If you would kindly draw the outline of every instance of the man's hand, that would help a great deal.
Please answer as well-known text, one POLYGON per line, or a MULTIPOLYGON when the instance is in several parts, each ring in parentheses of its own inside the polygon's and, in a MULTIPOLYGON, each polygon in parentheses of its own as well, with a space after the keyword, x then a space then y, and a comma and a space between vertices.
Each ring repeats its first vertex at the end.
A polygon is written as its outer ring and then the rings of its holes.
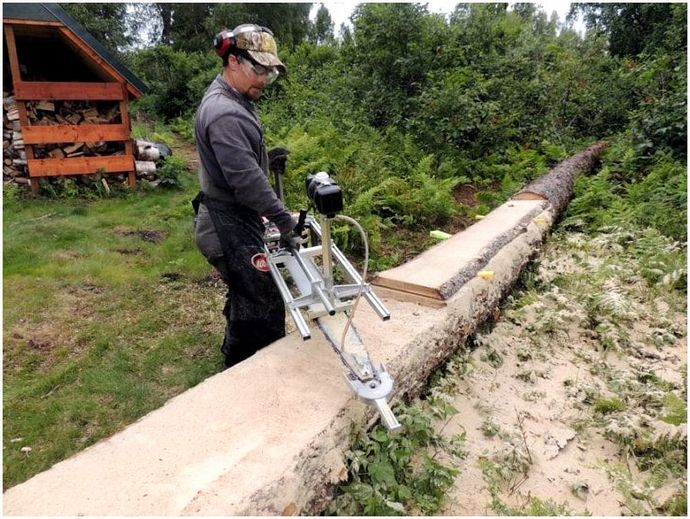
POLYGON ((300 246, 304 243, 304 239, 293 231, 281 234, 281 244, 285 247, 296 250, 299 250, 300 246))

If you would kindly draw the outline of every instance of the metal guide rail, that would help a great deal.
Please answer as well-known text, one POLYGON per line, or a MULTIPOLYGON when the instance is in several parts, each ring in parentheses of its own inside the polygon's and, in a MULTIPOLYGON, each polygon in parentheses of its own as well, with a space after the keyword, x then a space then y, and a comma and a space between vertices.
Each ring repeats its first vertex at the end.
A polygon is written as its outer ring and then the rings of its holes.
POLYGON ((387 308, 331 239, 330 234, 331 221, 335 215, 325 216, 320 223, 303 211, 300 223, 310 231, 312 245, 297 249, 286 246, 280 239, 280 234, 275 228, 267 230, 265 237, 267 255, 270 266, 270 272, 280 292, 286 307, 304 340, 312 338, 308 321, 315 320, 332 348, 342 361, 346 369, 345 377, 353 390, 361 399, 377 408, 383 424, 390 430, 400 429, 401 425, 393 413, 387 401, 393 389, 394 381, 383 365, 376 367, 356 330, 351 324, 351 315, 359 295, 368 302, 380 318, 385 321, 391 317, 387 308), (347 284, 335 284, 333 275, 334 263, 340 270, 347 284))

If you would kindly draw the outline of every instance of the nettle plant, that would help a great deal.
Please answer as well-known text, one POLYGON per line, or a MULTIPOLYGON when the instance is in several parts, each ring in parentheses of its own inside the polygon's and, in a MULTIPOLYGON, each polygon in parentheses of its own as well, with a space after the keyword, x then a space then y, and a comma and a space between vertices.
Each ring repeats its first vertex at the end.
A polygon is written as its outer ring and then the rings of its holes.
POLYGON ((442 433, 443 427, 459 411, 450 404, 452 394, 456 391, 455 381, 471 369, 468 355, 458 354, 447 363, 443 372, 436 377, 425 399, 413 406, 399 405, 394 412, 404 427, 402 432, 392 434, 379 424, 368 434, 360 434, 347 454, 350 481, 339 488, 338 494, 326 512, 332 515, 428 515, 438 511, 448 490, 452 485, 458 473, 458 465, 465 456, 465 432, 449 437, 442 433))
POLYGON ((405 515, 432 514, 438 511, 447 492, 458 473, 457 465, 465 456, 465 437, 464 432, 449 439, 435 430, 435 423, 446 420, 458 412, 445 399, 432 397, 424 402, 423 406, 410 407, 403 405, 398 406, 395 412, 404 428, 402 433, 392 434, 378 424, 369 434, 361 434, 347 454, 350 481, 340 487, 338 494, 327 510, 328 515, 405 515))

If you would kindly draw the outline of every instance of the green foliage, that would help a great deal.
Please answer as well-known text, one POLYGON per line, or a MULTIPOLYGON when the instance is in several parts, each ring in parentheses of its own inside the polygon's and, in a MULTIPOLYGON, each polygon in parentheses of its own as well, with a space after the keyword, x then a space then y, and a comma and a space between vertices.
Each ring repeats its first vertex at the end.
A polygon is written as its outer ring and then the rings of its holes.
POLYGON ((685 165, 664 154, 659 154, 655 159, 655 163, 650 167, 647 175, 639 182, 630 185, 627 190, 627 200, 633 211, 633 217, 638 225, 652 227, 675 239, 682 241, 687 241, 687 169, 685 165))
POLYGON ((329 507, 329 515, 383 515, 432 514, 438 510, 447 491, 452 484, 457 473, 456 469, 437 460, 436 456, 441 453, 454 459, 463 457, 464 434, 449 441, 436 433, 433 426, 434 416, 446 418, 457 410, 446 407, 436 409, 437 413, 422 410, 418 407, 407 407, 401 405, 394 410, 404 428, 402 433, 391 434, 378 424, 371 433, 359 437, 347 455, 351 480, 340 488, 339 494, 329 507))
POLYGON ((491 507, 498 515, 509 516, 529 516, 533 517, 542 516, 550 517, 561 516, 570 516, 572 513, 567 503, 558 503, 550 499, 543 500, 537 497, 531 497, 527 503, 521 507, 511 507, 502 502, 497 496, 493 496, 491 507))
POLYGON ((595 401, 594 406, 594 411, 601 414, 608 414, 618 412, 625 410, 626 406, 622 400, 618 398, 614 398, 610 399, 599 399, 595 401))
POLYGON ((20 205, 23 199, 23 193, 21 189, 17 184, 9 183, 3 183, 3 210, 6 212, 20 207, 20 205))
POLYGON ((50 178, 43 178, 39 180, 39 194, 44 197, 51 199, 79 199, 92 200, 114 196, 122 198, 129 196, 129 188, 123 183, 121 179, 112 179, 113 175, 106 174, 104 171, 99 171, 85 179, 78 177, 65 176, 50 178))
POLYGON ((134 17, 127 16, 127 3, 61 3, 60 5, 63 9, 82 25, 92 35, 110 51, 118 55, 128 46, 134 43, 135 39, 134 35, 139 28, 139 21, 134 17))
POLYGON ((176 51, 165 45, 140 50, 130 58, 132 70, 150 87, 150 93, 139 102, 139 109, 161 115, 166 121, 181 116, 188 116, 194 113, 204 92, 216 74, 220 72, 220 64, 215 54, 208 52, 194 52, 176 51))
POLYGON ((687 516, 687 489, 684 488, 666 500, 660 508, 659 506, 658 512, 660 515, 671 516, 681 516, 679 517, 687 516))
POLYGON ((659 286, 673 288, 683 291, 687 290, 687 251, 685 247, 661 234, 658 230, 648 228, 640 233, 632 246, 632 251, 640 263, 642 276, 648 283, 659 286))
MULTIPOLYGON (((594 139, 629 130, 613 140, 616 151, 597 176, 579 181, 578 195, 570 212, 593 228, 628 221, 653 226, 677 239, 684 240, 685 177, 677 173, 684 167, 686 106, 685 5, 659 8, 668 15, 662 23, 654 10, 623 7, 621 20, 635 11, 654 21, 654 31, 666 34, 662 42, 656 36, 643 54, 615 56, 608 52, 606 38, 594 31, 582 38, 572 31, 562 31, 538 9, 477 4, 460 5, 448 21, 417 4, 361 4, 355 12, 353 33, 341 42, 326 39, 315 43, 299 36, 302 13, 283 13, 276 5, 230 4, 159 4, 172 15, 178 9, 177 30, 177 51, 165 46, 139 50, 131 56, 132 67, 151 85, 151 94, 139 103, 145 110, 175 121, 181 133, 192 139, 191 116, 208 84, 219 70, 217 56, 191 41, 199 34, 211 34, 218 22, 263 21, 273 28, 281 44, 281 56, 291 72, 269 88, 259 104, 269 141, 288 146, 300 130, 310 137, 310 154, 292 153, 289 166, 296 171, 287 188, 288 201, 301 200, 303 176, 324 168, 339 175, 356 215, 364 219, 376 245, 385 229, 444 223, 452 213, 447 194, 452 185, 439 182, 443 178, 491 189, 469 215, 490 210, 554 163, 594 139), (425 203, 434 183, 440 187, 440 196, 425 203)), ((613 10, 604 9, 607 25, 616 22, 613 10)), ((328 26, 327 12, 321 9, 321 25, 328 26)))
POLYGON ((255 23, 271 28, 281 48, 291 48, 302 42, 313 29, 309 17, 312 3, 188 3, 157 3, 133 4, 126 17, 129 22, 139 19, 148 20, 147 30, 137 34, 140 43, 147 44, 172 46, 175 50, 193 53, 198 52, 204 53, 211 49, 211 43, 214 35, 223 28, 231 29, 243 23, 255 23))
POLYGON ((607 35, 612 54, 620 56, 634 56, 646 51, 651 51, 666 44, 668 36, 668 19, 674 16, 685 16, 685 6, 681 4, 677 6, 670 4, 648 3, 576 3, 571 6, 570 18, 579 12, 583 14, 585 23, 588 29, 600 32, 607 35))
POLYGON ((664 404, 665 416, 663 417, 663 421, 675 425, 679 425, 683 423, 687 423, 687 403, 674 394, 669 392, 664 398, 664 404))
POLYGON ((428 226, 435 223, 441 223, 454 214, 454 201, 451 192, 457 181, 450 179, 438 180, 431 176, 434 156, 426 156, 409 173, 408 178, 393 176, 387 178, 381 183, 363 192, 357 197, 353 206, 355 213, 361 214, 368 211, 379 217, 386 227, 399 224, 428 226))
POLYGON ((316 16, 312 30, 311 40, 317 44, 321 44, 334 41, 334 31, 333 33, 334 25, 328 10, 322 3, 317 11, 316 16))
POLYGON ((174 133, 188 143, 195 143, 195 136, 194 119, 189 117, 178 117, 170 122, 170 127, 174 133))
MULTIPOLYGON (((379 257, 383 252, 382 233, 389 229, 419 229, 427 236, 430 229, 449 221, 456 211, 452 191, 458 179, 439 177, 436 158, 432 155, 425 156, 410 140, 392 132, 385 138, 369 128, 360 128, 344 133, 329 122, 317 120, 308 125, 293 127, 275 142, 290 148, 287 172, 284 179, 288 207, 308 207, 303 181, 308 174, 323 170, 332 173, 344 190, 346 213, 355 218, 362 224, 368 235, 373 265, 380 269, 383 265, 379 257)), ((348 251, 361 251, 362 245, 356 229, 342 227, 335 229, 334 236, 339 245, 348 251)), ((391 243, 396 239, 390 236, 391 243)))
POLYGON ((173 187, 177 188, 181 187, 181 178, 188 173, 188 168, 185 160, 181 157, 174 155, 163 158, 163 164, 156 168, 160 179, 160 185, 164 187, 173 187))
POLYGON ((633 226, 650 227, 676 240, 687 241, 686 221, 687 215, 687 183, 686 166, 668 153, 657 153, 643 161, 632 145, 630 135, 623 135, 614 142, 610 151, 606 153, 601 170, 591 177, 581 177, 576 181, 575 196, 568 208, 566 222, 580 221, 595 229, 611 225, 627 228, 633 226))

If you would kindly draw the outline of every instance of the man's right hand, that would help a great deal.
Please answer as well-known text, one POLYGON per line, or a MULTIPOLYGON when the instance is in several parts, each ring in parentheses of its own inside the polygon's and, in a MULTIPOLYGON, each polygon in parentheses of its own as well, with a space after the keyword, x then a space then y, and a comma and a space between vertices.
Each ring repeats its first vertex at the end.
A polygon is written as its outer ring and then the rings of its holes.
POLYGON ((300 246, 304 243, 304 239, 293 231, 286 233, 282 233, 280 238, 282 246, 295 250, 299 250, 300 246))

